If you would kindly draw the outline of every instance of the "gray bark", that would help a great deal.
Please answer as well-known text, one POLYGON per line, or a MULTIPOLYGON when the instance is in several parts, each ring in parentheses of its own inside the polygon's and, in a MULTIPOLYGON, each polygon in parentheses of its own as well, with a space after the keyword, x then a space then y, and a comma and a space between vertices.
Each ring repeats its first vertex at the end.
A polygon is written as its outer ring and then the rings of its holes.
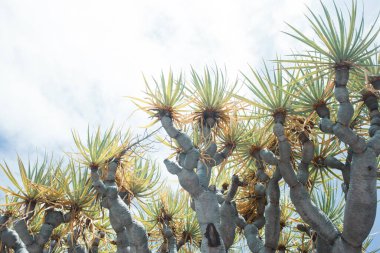
POLYGON ((343 178, 342 191, 343 191, 345 195, 345 199, 347 199, 347 194, 349 186, 350 180, 351 163, 352 157, 352 152, 349 148, 345 164, 344 164, 340 161, 334 157, 329 156, 325 159, 324 164, 329 167, 335 169, 340 170, 342 174, 343 178))
POLYGON ((267 198, 268 202, 267 206, 265 210, 265 217, 266 221, 265 226, 265 244, 266 252, 276 252, 278 245, 281 230, 280 225, 280 208, 279 204, 280 196, 280 191, 278 183, 280 181, 281 177, 280 171, 277 168, 273 175, 268 184, 267 189, 267 198))
POLYGON ((321 253, 326 252, 331 252, 332 250, 332 245, 329 244, 329 243, 319 236, 317 236, 316 243, 316 249, 318 253, 321 252, 321 253))
POLYGON ((168 253, 177 253, 177 242, 174 234, 172 230, 168 225, 166 222, 163 224, 164 228, 164 235, 168 242, 168 253))
MULTIPOLYGON (((290 187, 290 197, 297 211, 303 220, 307 223, 325 240, 332 244, 340 234, 337 229, 324 213, 312 204, 309 194, 304 185, 299 182, 290 162, 291 147, 287 139, 284 134, 284 129, 283 125, 279 123, 275 123, 274 128, 274 132, 279 141, 280 151, 280 155, 279 168, 284 179, 290 187)), ((312 153, 310 149, 314 147, 307 142, 303 144, 303 150, 302 163, 309 164, 312 158, 313 151, 312 153)))
MULTIPOLYGON (((212 167, 222 162, 229 152, 225 151, 216 154, 216 145, 208 141, 210 144, 206 152, 215 161, 206 162, 199 159, 200 152, 193 145, 190 138, 185 134, 176 129, 173 125, 172 119, 168 116, 161 116, 161 124, 169 136, 177 141, 182 150, 178 160, 179 165, 166 159, 164 163, 170 173, 177 175, 181 186, 191 195, 194 203, 194 207, 202 233, 201 251, 204 253, 223 253, 226 251, 221 232, 221 211, 218 199, 217 192, 210 190, 208 186, 210 180, 212 167)), ((208 126, 204 125, 202 134, 205 141, 210 139, 211 130, 208 126)))
MULTIPOLYGON (((337 249, 347 252, 361 252, 361 247, 363 242, 369 234, 375 220, 377 203, 376 179, 376 158, 379 154, 380 132, 377 128, 375 131, 371 130, 373 135, 367 144, 364 139, 353 132, 347 125, 347 120, 352 118, 351 108, 352 106, 349 101, 349 94, 346 85, 335 86, 335 97, 340 103, 337 122, 333 128, 334 134, 343 142, 349 145, 353 152, 352 157, 349 189, 348 187, 344 218, 344 226, 341 240, 338 240, 334 246, 334 251, 338 253, 337 249)), ((373 126, 379 114, 377 108, 371 112, 371 127, 373 126)))
POLYGON ((117 186, 115 180, 115 176, 119 161, 115 159, 108 164, 108 173, 105 183, 101 180, 98 172, 98 168, 91 168, 91 176, 94 188, 102 195, 102 206, 109 209, 109 217, 112 228, 116 231, 117 238, 116 242, 117 246, 117 253, 149 253, 150 251, 148 247, 148 239, 146 231, 143 225, 138 221, 132 218, 132 216, 126 203, 121 198, 118 193, 117 186))
POLYGON ((228 250, 232 245, 234 241, 235 237, 238 220, 238 214, 235 203, 233 201, 238 189, 238 187, 244 185, 240 181, 237 175, 233 175, 230 186, 228 191, 226 195, 221 202, 220 213, 221 211, 221 235, 226 249, 228 250))
POLYGON ((15 252, 16 253, 28 253, 28 251, 25 246, 23 242, 21 240, 19 236, 15 231, 8 228, 7 225, 9 218, 8 216, 2 216, 4 215, 0 216, 0 239, 3 244, 9 248, 14 250, 15 252))
POLYGON ((27 218, 22 219, 14 222, 14 228, 30 253, 42 253, 45 245, 49 240, 52 234, 53 230, 61 224, 70 221, 70 213, 64 214, 59 211, 49 210, 45 211, 45 218, 43 223, 38 234, 34 236, 29 233, 27 223, 27 218))
POLYGON ((244 235, 247 241, 247 244, 252 253, 266 253, 265 251, 266 249, 262 240, 259 236, 259 230, 258 226, 254 223, 250 224, 247 223, 242 216, 238 216, 237 223, 238 227, 244 230, 244 235))
POLYGON ((206 125, 203 126, 203 137, 210 144, 205 153, 214 159, 206 161, 199 161, 199 153, 190 142, 190 138, 173 127, 172 119, 167 116, 162 116, 161 121, 162 125, 170 137, 175 139, 183 150, 178 159, 179 165, 166 159, 164 162, 169 172, 178 176, 179 181, 182 187, 190 193, 194 202, 194 206, 203 235, 201 247, 201 252, 224 252, 230 248, 233 243, 237 226, 243 229, 249 246, 252 252, 275 252, 277 247, 280 233, 280 218, 279 199, 280 195, 278 182, 281 178, 280 170, 276 170, 271 180, 264 171, 263 160, 267 160, 271 164, 277 165, 279 161, 272 153, 264 151, 256 154, 257 176, 260 182, 255 186, 255 190, 258 201, 257 219, 251 224, 247 224, 243 217, 239 216, 235 205, 232 201, 237 191, 240 182, 237 176, 233 176, 229 191, 224 199, 215 191, 210 190, 208 186, 210 179, 212 167, 220 164, 226 159, 232 150, 232 147, 226 147, 219 153, 216 152, 216 144, 212 142, 210 137, 211 129, 206 125), (266 226, 267 235, 265 245, 258 235, 258 230, 266 226), (269 204, 267 208, 265 207, 266 201, 265 194, 267 194, 269 200, 269 204), (194 159, 198 159, 198 161, 189 161, 189 155, 194 159), (220 245, 211 245, 213 240, 215 244, 220 241, 220 245), (269 181, 269 186, 267 191, 265 185, 269 181), (270 222, 266 223, 266 216, 270 222), (215 235, 210 235, 210 230, 215 235), (196 167, 196 173, 192 170, 196 167))
MULTIPOLYGON (((344 227, 341 236, 329 219, 317 208, 311 203, 309 195, 303 185, 305 179, 302 176, 297 178, 290 162, 290 155, 291 151, 289 143, 284 134, 284 129, 282 123, 275 123, 274 128, 274 132, 279 142, 280 150, 280 158, 279 167, 282 175, 287 183, 290 187, 290 197, 298 212, 304 221, 310 225, 313 230, 317 232, 318 236, 317 247, 323 252, 338 252, 357 253, 361 252, 362 243, 368 235, 374 223, 376 212, 376 200, 377 202, 376 182, 377 178, 376 159, 380 152, 380 132, 378 126, 380 122, 379 113, 376 107, 370 114, 371 118, 370 137, 368 144, 349 127, 350 121, 353 114, 353 108, 349 100, 349 93, 346 86, 348 78, 348 69, 337 69, 336 78, 336 83, 334 93, 336 99, 339 103, 337 122, 333 123, 328 117, 322 118, 320 124, 320 129, 327 133, 333 134, 341 141, 349 146, 350 149, 345 166, 332 158, 326 159, 326 165, 343 170, 349 168, 349 175, 343 173, 347 193, 344 220, 344 227)), ((302 165, 301 173, 305 172, 306 166, 310 161, 308 148, 304 143, 303 148, 303 155, 301 163, 306 165, 302 165)))

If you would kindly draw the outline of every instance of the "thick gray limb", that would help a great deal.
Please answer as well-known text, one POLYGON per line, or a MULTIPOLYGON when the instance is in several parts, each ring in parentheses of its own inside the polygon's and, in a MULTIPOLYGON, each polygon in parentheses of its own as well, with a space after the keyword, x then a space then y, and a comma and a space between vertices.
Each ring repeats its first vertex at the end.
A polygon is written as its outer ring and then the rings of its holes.
POLYGON ((276 252, 278 245, 281 230, 280 223, 280 208, 279 204, 280 196, 280 190, 278 182, 281 180, 281 175, 279 169, 276 169, 273 175, 268 184, 266 193, 267 195, 267 199, 268 203, 265 210, 265 244, 266 252, 276 252))
POLYGON ((263 227, 265 223, 265 219, 263 214, 265 206, 265 188, 262 184, 258 184, 255 188, 255 192, 258 200, 261 204, 258 209, 258 217, 253 224, 248 224, 243 217, 238 214, 236 207, 234 203, 228 201, 235 192, 234 188, 238 185, 238 181, 234 177, 231 184, 235 184, 235 186, 231 186, 229 192, 228 196, 224 202, 221 207, 221 228, 223 240, 225 240, 226 250, 233 244, 235 234, 235 230, 236 226, 244 230, 244 233, 249 247, 252 252, 257 252, 264 253, 265 248, 263 243, 258 234, 258 230, 263 227))
MULTIPOLYGON (((352 157, 349 188, 347 193, 342 240, 337 241, 337 246, 340 242, 343 248, 348 252, 358 252, 363 242, 368 235, 373 225, 375 219, 377 202, 376 180, 376 157, 379 153, 377 148, 380 148, 379 139, 376 140, 375 135, 380 132, 376 130, 374 135, 366 145, 364 138, 358 136, 349 128, 347 123, 351 118, 353 110, 349 100, 349 93, 346 86, 347 82, 341 82, 340 85, 336 85, 334 91, 335 97, 340 103, 338 111, 338 123, 333 126, 334 133, 340 140, 346 143, 351 147, 353 152, 352 157)), ((371 116, 378 114, 377 108, 371 111, 371 116)), ((336 79, 341 71, 337 72, 336 79)), ((334 250, 339 247, 334 245, 334 250)), ((368 107, 367 101, 365 101, 368 107)))
POLYGON ((344 221, 344 225, 342 237, 344 238, 343 243, 346 242, 356 248, 361 247, 362 243, 368 235, 373 225, 375 219, 377 202, 376 183, 377 178, 376 175, 376 155, 373 149, 367 148, 364 152, 359 154, 355 153, 353 155, 351 167, 350 182, 346 201, 344 221))
POLYGON ((232 147, 228 146, 224 148, 221 152, 217 152, 217 146, 213 140, 212 142, 211 129, 206 123, 201 129, 201 130, 205 143, 208 143, 209 146, 206 150, 206 156, 210 158, 210 159, 204 161, 200 159, 197 164, 197 168, 196 172, 198 176, 201 186, 207 188, 209 185, 212 173, 212 167, 220 165, 229 155, 232 150, 232 147))
POLYGON ((232 201, 236 194, 238 189, 238 187, 242 185, 242 182, 240 182, 239 177, 237 175, 233 175, 232 177, 230 186, 225 198, 225 202, 231 203, 230 202, 232 201))
POLYGON ((257 169, 256 174, 256 176, 259 182, 267 182, 269 180, 269 176, 265 173, 265 167, 262 160, 261 161, 260 156, 258 152, 256 154, 257 159, 256 157, 255 164, 257 169))
POLYGON ((195 172, 191 170, 183 169, 180 167, 175 163, 166 159, 165 158, 164 163, 168 171, 173 174, 176 174, 179 180, 180 185, 190 194, 193 198, 200 195, 204 190, 201 186, 199 182, 199 178, 195 172))
POLYGON ((226 250, 228 250, 232 245, 234 241, 235 237, 237 222, 238 214, 235 203, 232 201, 236 194, 238 189, 238 187, 242 185, 237 175, 233 175, 229 189, 220 208, 221 216, 221 234, 226 250))
MULTIPOLYGON (((106 198, 106 195, 108 191, 108 186, 106 186, 100 178, 99 171, 98 173, 98 168, 91 168, 91 177, 93 182, 93 186, 102 197, 102 205, 107 208, 109 209, 110 207, 106 198)), ((120 226, 115 225, 115 228, 112 221, 111 224, 116 233, 117 237, 117 253, 126 253, 130 250, 129 245, 128 236, 126 232, 126 228, 120 224, 119 223, 120 226)), ((113 220, 113 216, 111 219, 111 213, 110 215, 110 221, 113 220)), ((127 210, 127 211, 129 215, 129 210, 127 210)), ((122 201, 120 197, 119 197, 121 201, 122 201)))
POLYGON ((262 241, 259 236, 259 231, 257 227, 253 224, 247 224, 244 229, 244 234, 247 241, 247 244, 252 253, 264 253, 265 251, 265 249, 262 241))
POLYGON ((355 133, 349 127, 350 121, 354 112, 353 107, 349 100, 349 92, 345 83, 335 87, 334 91, 335 99, 339 102, 339 106, 337 118, 337 123, 333 127, 333 131, 335 135, 343 142, 349 145, 352 149, 354 153, 362 153, 366 148, 366 144, 364 139, 355 133))
POLYGON ((186 169, 190 170, 194 169, 197 165, 199 158, 200 154, 198 150, 194 147, 192 142, 189 136, 184 133, 183 133, 174 127, 172 119, 168 116, 165 116, 161 117, 161 123, 163 127, 169 136, 177 141, 178 144, 181 148, 183 152, 186 156, 181 166, 186 169))
POLYGON ((13 249, 15 253, 29 253, 24 244, 17 233, 15 231, 8 228, 7 225, 9 218, 8 216, 2 215, 0 217, 0 239, 3 244, 9 248, 13 249))
POLYGON ((209 167, 204 161, 200 160, 198 160, 198 163, 196 173, 198 177, 200 185, 204 188, 207 188, 209 185, 210 180, 211 176, 211 166, 209 167))
POLYGON ((194 208, 196 212, 198 220, 202 233, 201 253, 207 253, 211 252, 224 253, 226 250, 221 236, 220 211, 217 192, 212 190, 208 187, 210 179, 212 167, 219 164, 228 156, 231 151, 232 147, 226 147, 221 153, 216 153, 217 147, 210 139, 211 131, 211 127, 206 124, 203 128, 202 137, 210 144, 206 150, 211 162, 203 161, 199 160, 199 150, 195 148, 189 137, 175 128, 172 119, 167 116, 162 116, 160 119, 163 127, 171 138, 174 138, 180 146, 182 151, 178 158, 178 165, 166 159, 164 162, 169 172, 177 175, 180 183, 183 188, 190 193, 194 203, 194 208), (192 171, 197 167, 197 172, 192 171))
POLYGON ((221 226, 221 234, 226 250, 228 250, 232 245, 234 241, 236 230, 236 219, 238 214, 236 208, 235 204, 230 202, 225 201, 221 206, 220 208, 221 216, 221 222, 220 228, 221 226))
POLYGON ((257 206, 257 216, 254 222, 253 223, 257 229, 259 229, 263 228, 266 222, 265 221, 265 216, 264 216, 266 201, 266 187, 261 183, 257 183, 254 187, 254 191, 256 196, 257 206))
MULTIPOLYGON (((332 244, 340 234, 337 229, 324 213, 312 204, 309 194, 303 185, 304 184, 299 183, 290 162, 291 149, 288 141, 284 134, 284 126, 280 123, 275 123, 274 128, 274 132, 279 142, 280 161, 278 167, 280 170, 281 174, 286 182, 290 187, 290 195, 291 199, 302 219, 307 223, 321 236, 327 241, 332 244)), ((311 151, 314 145, 308 145, 304 144, 303 149, 302 162, 308 164, 312 160, 311 151)))
POLYGON ((332 156, 328 156, 324 161, 324 165, 325 165, 331 168, 341 170, 341 171, 345 169, 345 164, 344 164, 340 161, 334 157, 332 156))
MULTIPOLYGON (((267 191, 263 184, 259 183, 255 185, 255 192, 258 203, 257 213, 257 217, 252 224, 247 224, 243 217, 237 213, 236 207, 230 209, 230 213, 226 212, 231 217, 235 217, 234 224, 244 230, 244 234, 246 238, 248 246, 253 253, 263 253, 276 252, 280 234, 280 212, 279 205, 280 191, 278 186, 278 182, 281 178, 279 170, 277 170, 269 181, 267 191), (266 233, 266 237, 265 245, 259 236, 259 230, 265 225, 266 227, 265 231, 266 233), (265 196, 266 192, 269 200, 269 205, 265 209, 265 203, 266 201, 265 196), (265 210, 265 218, 264 215, 264 208, 265 210)), ((225 203, 223 203, 222 208, 226 207, 225 203)), ((234 190, 230 191, 234 193, 234 190)))
POLYGON ((217 146, 214 141, 211 140, 211 130, 208 126, 204 126, 201 130, 204 140, 205 143, 209 143, 205 153, 207 158, 211 161, 207 161, 198 159, 197 165, 196 168, 196 173, 199 179, 200 185, 206 189, 209 185, 210 180, 211 176, 211 168, 214 166, 215 162, 213 158, 215 155, 217 150, 217 146))
POLYGON ((338 137, 338 139, 345 143, 351 147, 354 153, 363 153, 366 148, 366 144, 364 138, 363 138, 358 135, 352 130, 349 127, 345 126, 338 122, 333 127, 334 134, 338 137))
POLYGON ((330 156, 327 157, 324 161, 324 165, 334 169, 340 170, 342 174, 344 183, 342 185, 342 189, 345 195, 345 198, 347 198, 347 192, 349 187, 350 179, 351 164, 352 156, 352 151, 353 150, 349 149, 347 154, 346 163, 344 164, 340 161, 334 157, 330 156))
POLYGON ((372 148, 375 152, 378 157, 380 153, 380 113, 377 109, 372 111, 371 111, 370 115, 371 119, 370 128, 369 130, 371 138, 369 139, 368 143, 368 147, 372 148))
POLYGON ((116 174, 119 163, 119 159, 118 158, 114 158, 113 160, 109 162, 107 167, 108 169, 106 178, 105 182, 107 183, 108 182, 112 184, 114 181, 115 183, 116 174))
POLYGON ((354 152, 359 153, 363 152, 365 150, 366 146, 365 140, 349 128, 350 121, 354 112, 353 107, 349 100, 349 93, 347 89, 346 84, 341 84, 335 87, 334 92, 335 97, 339 103, 338 115, 337 116, 337 121, 335 124, 331 122, 329 118, 322 118, 320 124, 320 128, 323 132, 328 133, 332 133, 339 138, 338 139, 347 144, 351 147, 354 152))
POLYGON ((312 232, 311 227, 305 224, 297 224, 296 228, 300 231, 306 233, 311 239, 312 237, 312 232))
POLYGON ((33 236, 29 233, 26 219, 22 219, 14 222, 14 228, 30 253, 42 253, 45 245, 49 240, 52 233, 54 229, 63 223, 69 222, 71 214, 70 213, 64 214, 61 211, 47 210, 46 209, 44 222, 41 227, 39 233, 35 236, 33 236))
POLYGON ((267 150, 260 150, 259 157, 260 155, 260 160, 262 160, 266 163, 272 165, 278 165, 279 161, 279 160, 271 151, 267 150))
POLYGON ((260 237, 259 236, 259 231, 257 227, 253 224, 247 224, 247 223, 242 216, 239 216, 237 222, 237 226, 238 224, 239 228, 244 229, 244 235, 247 241, 247 244, 252 253, 265 253, 265 250, 264 245, 260 237))
MULTIPOLYGON (((200 155, 199 150, 195 148, 189 136, 183 133, 174 127, 173 121, 170 117, 165 115, 160 118, 162 126, 170 137, 175 139, 180 146, 182 151, 179 157, 179 164, 181 167, 191 171, 195 168, 197 169, 196 173, 198 177, 199 183, 202 187, 206 189, 208 187, 211 175, 211 171, 212 167, 216 166, 225 160, 232 151, 232 147, 228 146, 224 148, 222 152, 216 152, 217 148, 215 143, 211 139, 211 127, 207 124, 203 125, 201 129, 201 133, 204 139, 209 145, 205 153, 212 159, 207 159, 210 161, 204 161, 199 159, 200 155)), ((168 168, 169 172, 173 174, 179 174, 181 168, 177 166, 170 165, 168 168)))
POLYGON ((334 124, 333 123, 330 119, 326 118, 322 118, 320 121, 319 126, 320 130, 325 133, 332 134, 333 134, 333 128, 334 124))
POLYGON ((164 228, 164 235, 165 237, 168 241, 168 246, 169 252, 167 253, 177 253, 177 244, 176 239, 172 230, 169 225, 165 223, 163 224, 164 228))
POLYGON ((106 190, 107 188, 106 186, 100 178, 100 176, 98 172, 98 168, 91 168, 91 172, 92 184, 97 192, 102 196, 106 194, 106 190))
POLYGON ((217 166, 221 164, 224 160, 228 158, 229 155, 232 151, 233 146, 226 146, 221 152, 217 152, 213 157, 213 159, 214 163, 209 165, 216 166, 217 166))
POLYGON ((316 242, 316 248, 318 253, 322 252, 322 253, 324 252, 329 253, 327 252, 332 252, 332 245, 328 242, 326 241, 321 237, 317 235, 316 242))
MULTIPOLYGON (((257 209, 258 217, 254 224, 256 228, 260 229, 265 224, 265 242, 262 249, 260 244, 259 248, 268 252, 276 252, 280 234, 280 211, 279 204, 280 192, 278 183, 281 178, 280 170, 277 167, 271 179, 265 172, 265 168, 263 162, 265 162, 271 165, 278 165, 279 160, 272 152, 265 150, 261 150, 260 152, 256 152, 254 155, 256 159, 257 175, 258 181, 262 182, 266 182, 269 180, 266 190, 266 194, 267 198, 264 198, 262 190, 266 188, 261 184, 257 184, 255 187, 255 192, 258 198, 258 211, 257 209), (265 206, 266 199, 269 201, 266 207, 265 206), (265 209, 263 212, 263 206, 265 209), (263 214, 265 212, 265 217, 263 214)), ((256 237, 251 235, 256 241, 256 237)))
MULTIPOLYGON (((369 129, 370 140, 366 144, 364 139, 356 134, 349 126, 351 118, 353 114, 353 108, 349 100, 349 94, 347 87, 349 72, 349 68, 337 68, 336 70, 334 95, 339 104, 337 119, 337 123, 333 124, 329 119, 325 118, 321 119, 320 127, 323 132, 332 133, 341 141, 349 145, 350 149, 345 165, 346 169, 349 168, 349 175, 343 174, 345 183, 346 197, 346 202, 344 220, 344 226, 342 236, 335 241, 332 252, 361 252, 361 247, 362 243, 368 235, 375 219, 377 195, 376 188, 376 170, 375 161, 380 152, 380 119, 378 109, 377 101, 374 102, 375 96, 365 96, 364 101, 370 111, 371 121, 371 125, 369 129)), ((331 165, 337 167, 342 167, 341 164, 336 164, 335 161, 326 161, 335 164, 331 165)))
POLYGON ((202 232, 201 253, 222 253, 226 252, 225 248, 224 243, 221 236, 221 215, 219 205, 217 198, 216 192, 205 190, 198 196, 194 198, 195 212, 196 210, 197 218, 202 232))
POLYGON ((362 251, 362 247, 354 247, 354 246, 349 244, 341 237, 339 237, 335 242, 332 248, 332 253, 343 253, 341 252, 348 253, 361 253, 362 251))
POLYGON ((212 173, 212 168, 221 164, 228 157, 232 150, 232 147, 228 146, 227 146, 220 152, 215 153, 211 156, 210 154, 211 159, 205 161, 199 160, 198 161, 196 174, 197 174, 199 179, 201 187, 208 188, 212 173))
POLYGON ((109 209, 109 216, 111 225, 117 234, 117 238, 116 242, 117 246, 117 253, 149 253, 150 251, 148 247, 148 239, 146 231, 143 225, 139 222, 133 219, 128 207, 118 194, 117 186, 113 176, 118 166, 119 160, 115 159, 108 164, 108 169, 112 174, 107 176, 107 181, 103 183, 99 176, 98 169, 96 168, 91 168, 91 176, 95 189, 102 195, 102 206, 109 209))
POLYGON ((298 171, 297 178, 300 183, 304 185, 308 182, 309 176, 309 164, 312 159, 313 159, 314 155, 314 145, 307 136, 303 133, 302 132, 299 138, 302 143, 302 148, 303 155, 302 153, 302 158, 298 165, 298 171))

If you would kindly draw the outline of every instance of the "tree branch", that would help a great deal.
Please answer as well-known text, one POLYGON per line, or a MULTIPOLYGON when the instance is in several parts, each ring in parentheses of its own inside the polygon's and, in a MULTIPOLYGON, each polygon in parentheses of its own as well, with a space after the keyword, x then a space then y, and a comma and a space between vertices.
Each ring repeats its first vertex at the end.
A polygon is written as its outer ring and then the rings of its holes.
POLYGON ((183 169, 173 162, 172 162, 165 158, 164 162, 165 166, 166 166, 168 171, 173 174, 176 174, 179 180, 180 185, 190 194, 193 198, 200 195, 204 190, 201 186, 199 182, 199 178, 195 172, 191 170, 183 169))
POLYGON ((277 168, 274 173, 268 184, 267 189, 267 199, 268 203, 265 212, 265 244, 266 252, 276 252, 278 246, 280 235, 281 230, 280 221, 280 208, 279 204, 280 196, 280 191, 278 183, 282 179, 279 169, 277 168))
POLYGON ((221 234, 226 250, 228 250, 232 245, 234 241, 235 237, 238 215, 235 203, 232 201, 236 194, 239 186, 242 186, 243 184, 239 179, 238 175, 233 175, 231 181, 229 189, 220 208, 221 216, 221 234))
POLYGON ((109 214, 110 222, 117 235, 117 239, 116 241, 118 252, 122 253, 133 252, 149 253, 150 251, 148 247, 148 239, 146 231, 143 225, 132 217, 127 205, 121 198, 118 193, 117 186, 115 180, 115 175, 119 160, 114 158, 108 165, 109 171, 105 184, 99 177, 98 168, 91 168, 91 177, 95 188, 102 197, 102 206, 109 209, 109 214))
MULTIPOLYGON (((279 142, 280 154, 280 161, 278 167, 280 170, 281 174, 286 182, 290 187, 290 195, 291 199, 302 219, 307 223, 321 236, 331 244, 339 237, 339 232, 333 224, 324 213, 312 204, 309 194, 303 185, 299 183, 290 162, 290 156, 291 154, 290 145, 284 134, 284 126, 280 123, 275 123, 274 128, 274 132, 279 142)), ((312 145, 311 147, 308 142, 303 144, 302 162, 308 164, 312 158, 311 153, 312 145)))
POLYGON ((177 244, 176 239, 172 230, 168 224, 168 223, 166 220, 163 224, 164 235, 165 237, 168 241, 169 251, 168 253, 177 253, 177 244))
POLYGON ((19 236, 15 231, 8 228, 7 225, 9 218, 9 217, 5 215, 1 215, 0 218, 0 238, 1 242, 9 248, 13 249, 15 253, 29 253, 24 244, 21 240, 19 236))
POLYGON ((27 220, 25 218, 19 220, 14 223, 14 228, 30 253, 38 253, 42 252, 45 245, 49 240, 52 233, 54 229, 63 223, 69 222, 71 213, 63 214, 61 211, 47 210, 45 212, 45 217, 44 222, 41 227, 39 232, 36 236, 32 236, 29 232, 27 224, 27 220))

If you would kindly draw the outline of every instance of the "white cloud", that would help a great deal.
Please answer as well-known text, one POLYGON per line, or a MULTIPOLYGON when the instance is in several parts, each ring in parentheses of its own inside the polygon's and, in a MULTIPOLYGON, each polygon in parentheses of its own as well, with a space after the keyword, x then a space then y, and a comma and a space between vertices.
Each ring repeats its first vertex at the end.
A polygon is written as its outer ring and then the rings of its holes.
MULTIPOLYGON (((240 69, 246 68, 248 63, 258 66, 262 58, 273 58, 279 47, 287 48, 290 40, 278 32, 281 21, 298 19, 304 8, 303 2, 290 0, 279 3, 275 1, 262 2, 256 1, 195 1, 191 2, 181 1, 110 1, 106 4, 102 1, 1 1, 0 6, 0 103, 1 135, 7 140, 10 147, 0 150, 6 160, 17 151, 22 154, 32 152, 35 148, 53 150, 61 149, 70 145, 71 141, 70 129, 75 128, 84 131, 88 125, 110 125, 113 120, 120 124, 125 122, 128 114, 135 108, 121 96, 141 96, 142 84, 142 73, 157 76, 161 69, 166 70, 171 67, 176 70, 187 69, 192 65, 199 68, 207 64, 225 64, 234 78, 240 69)), ((125 123, 133 126, 142 125, 145 115, 139 113, 140 117, 132 117, 125 123)))

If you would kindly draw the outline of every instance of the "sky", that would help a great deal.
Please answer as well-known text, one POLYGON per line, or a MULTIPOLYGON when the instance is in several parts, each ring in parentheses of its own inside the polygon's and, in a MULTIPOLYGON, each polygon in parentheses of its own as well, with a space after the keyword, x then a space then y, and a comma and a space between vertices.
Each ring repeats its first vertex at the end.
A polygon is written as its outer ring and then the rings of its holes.
MULTIPOLYGON (((83 134, 89 125, 107 127, 113 123, 140 131, 149 120, 145 114, 138 112, 131 114, 136 108, 125 96, 143 97, 144 84, 142 75, 157 77, 161 71, 167 72, 171 68, 175 71, 188 71, 191 67, 202 68, 206 65, 226 66, 231 80, 248 69, 248 64, 259 69, 263 60, 272 60, 278 55, 290 54, 292 49, 300 49, 300 45, 282 32, 288 30, 285 21, 312 35, 304 17, 308 6, 313 10, 319 10, 319 0, 274 0, 258 1, 246 0, 224 1, 205 0, 115 1, 76 0, 54 1, 0 0, 0 159, 14 167, 17 153, 25 160, 39 156, 46 152, 60 155, 74 148, 70 130, 74 129, 83 134)), ((380 8, 376 0, 363 0, 365 10, 366 24, 370 25, 380 8)), ((380 231, 380 214, 373 231, 380 231)), ((349 5, 350 1, 336 1, 339 6, 349 5)), ((377 237, 375 245, 380 246, 380 236, 377 237)), ((161 158, 166 152, 154 155, 161 158)), ((333 1, 325 1, 331 8, 333 1)), ((1 178, 1 185, 8 183, 1 178)))

